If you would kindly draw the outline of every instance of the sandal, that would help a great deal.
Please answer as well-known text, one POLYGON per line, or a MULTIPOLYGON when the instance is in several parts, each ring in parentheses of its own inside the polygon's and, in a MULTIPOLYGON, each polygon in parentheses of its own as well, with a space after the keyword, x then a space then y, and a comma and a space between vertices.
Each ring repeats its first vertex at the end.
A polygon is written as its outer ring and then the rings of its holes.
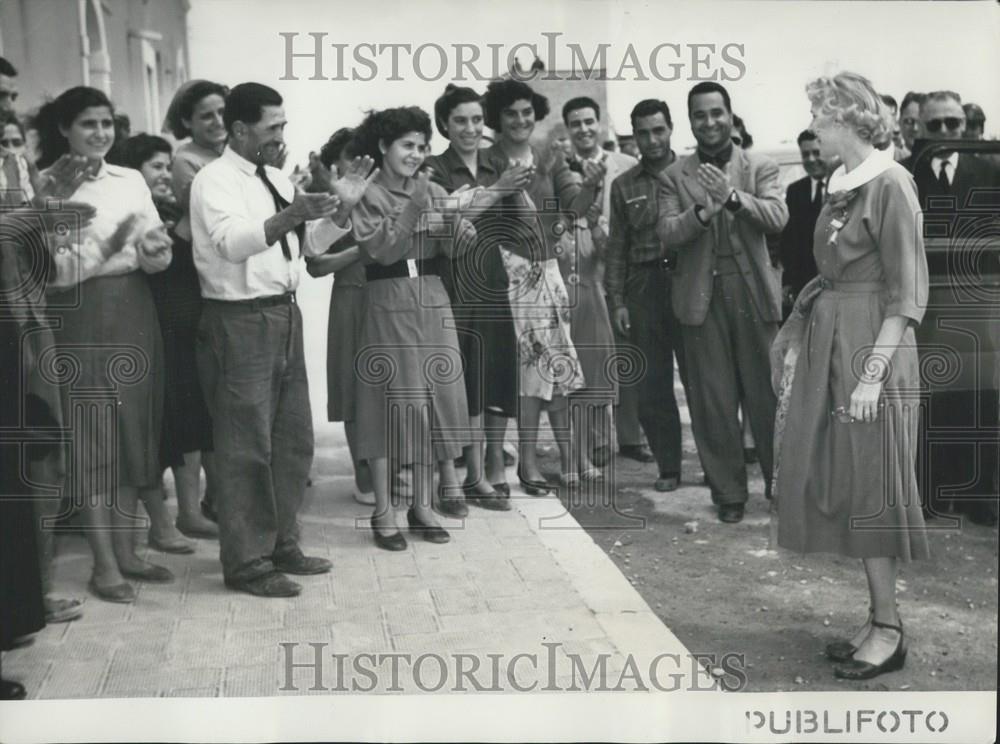
POLYGON ((75 599, 68 599, 62 598, 58 599, 46 597, 44 601, 45 620, 46 624, 52 624, 70 622, 80 618, 83 614, 82 601, 75 599))

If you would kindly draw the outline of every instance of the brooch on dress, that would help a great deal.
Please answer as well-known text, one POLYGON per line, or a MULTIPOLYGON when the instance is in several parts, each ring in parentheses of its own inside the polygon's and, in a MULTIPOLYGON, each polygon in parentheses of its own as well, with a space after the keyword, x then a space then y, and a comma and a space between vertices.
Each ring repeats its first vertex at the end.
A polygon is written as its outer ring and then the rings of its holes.
POLYGON ((828 196, 828 202, 831 208, 838 211, 830 221, 830 234, 827 241, 828 245, 833 246, 837 243, 837 240, 840 230, 846 225, 848 218, 847 206, 854 197, 857 191, 840 191, 833 193, 828 196))

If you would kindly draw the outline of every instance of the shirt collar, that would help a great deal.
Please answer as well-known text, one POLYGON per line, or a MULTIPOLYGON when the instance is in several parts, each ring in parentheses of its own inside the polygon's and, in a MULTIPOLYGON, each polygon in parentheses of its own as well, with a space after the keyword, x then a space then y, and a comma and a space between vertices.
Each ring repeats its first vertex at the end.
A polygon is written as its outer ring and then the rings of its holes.
POLYGON ((933 157, 931 161, 932 169, 936 175, 940 172, 943 162, 948 162, 951 166, 950 176, 954 176, 954 173, 957 168, 959 157, 959 151, 954 151, 947 158, 933 157))
POLYGON ((851 191, 869 182, 885 171, 898 164, 887 151, 873 149, 870 155, 848 174, 844 165, 840 165, 831 176, 827 185, 827 193, 834 194, 841 191, 851 191))
MULTIPOLYGON (((451 145, 441 154, 447 165, 452 172, 463 172, 472 175, 467 165, 458 152, 451 145)), ((480 148, 477 152, 477 170, 485 170, 493 172, 494 168, 490 161, 488 154, 489 150, 485 148, 480 148)))
POLYGON ((668 167, 676 161, 676 153, 672 150, 670 150, 666 165, 664 165, 662 170, 656 171, 651 167, 645 159, 640 159, 641 172, 648 174, 655 178, 656 178, 668 167))
POLYGON ((101 165, 97 172, 89 180, 99 180, 105 177, 124 177, 130 169, 108 163, 102 160, 101 165))
POLYGON ((221 157, 226 159, 237 167, 241 171, 249 175, 256 175, 257 165, 249 161, 239 154, 228 145, 227 145, 222 153, 221 157))
POLYGON ((710 163, 716 165, 721 168, 731 160, 734 150, 734 144, 730 141, 724 149, 714 155, 707 154, 699 147, 697 150, 698 157, 701 163, 710 163))

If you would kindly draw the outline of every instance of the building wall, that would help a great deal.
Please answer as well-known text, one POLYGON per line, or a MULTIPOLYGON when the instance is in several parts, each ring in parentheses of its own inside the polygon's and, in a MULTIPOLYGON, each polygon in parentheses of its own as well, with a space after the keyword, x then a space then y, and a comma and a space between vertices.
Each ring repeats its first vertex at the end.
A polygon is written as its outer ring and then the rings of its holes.
MULTIPOLYGON (((188 0, 85 0, 88 34, 92 56, 90 85, 108 89, 117 109, 130 115, 133 131, 150 130, 147 109, 159 114, 150 131, 158 132, 169 101, 190 67, 188 56, 186 19, 188 0), (143 64, 143 37, 152 50, 152 57, 157 60, 157 95, 155 105, 147 106, 143 64), (99 51, 102 44, 98 14, 104 25, 103 41, 107 54, 103 65, 99 51), (102 67, 108 71, 106 75, 100 74, 102 67)), ((79 3, 75 0, 3 0, 0 4, 0 33, 2 52, 19 70, 20 110, 29 114, 45 99, 84 82, 83 51, 79 19, 79 3)))

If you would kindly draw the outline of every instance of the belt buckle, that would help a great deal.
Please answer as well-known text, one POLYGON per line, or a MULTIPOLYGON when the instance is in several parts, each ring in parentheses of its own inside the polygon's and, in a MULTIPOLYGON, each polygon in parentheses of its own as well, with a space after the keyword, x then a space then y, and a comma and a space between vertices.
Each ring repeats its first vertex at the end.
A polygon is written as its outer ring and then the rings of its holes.
POLYGON ((417 263, 415 259, 407 259, 406 262, 408 274, 408 278, 415 278, 419 276, 419 273, 417 269, 417 263))

